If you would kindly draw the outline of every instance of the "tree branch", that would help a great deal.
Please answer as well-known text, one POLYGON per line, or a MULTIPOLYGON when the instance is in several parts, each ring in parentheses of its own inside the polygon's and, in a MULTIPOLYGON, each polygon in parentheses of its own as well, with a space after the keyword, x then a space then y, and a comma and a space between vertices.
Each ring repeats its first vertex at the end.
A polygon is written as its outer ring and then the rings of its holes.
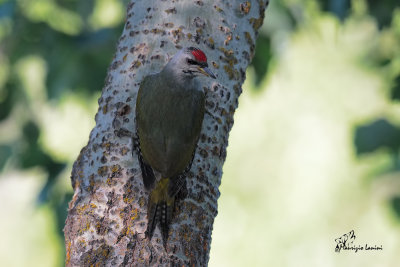
POLYGON ((92 130, 87 146, 83 148, 74 165, 71 178, 75 194, 69 205, 68 216, 64 230, 67 254, 66 266, 147 266, 151 265, 162 266, 206 266, 208 262, 213 222, 217 212, 217 202, 229 132, 233 124, 233 118, 245 76, 245 71, 254 53, 256 33, 263 21, 267 1, 178 1, 132 0, 128 6, 126 24, 118 44, 116 53, 108 72, 96 116, 96 127, 92 130), (144 188, 136 154, 132 150, 132 139, 135 127, 134 113, 137 91, 144 76, 159 71, 179 49, 188 46, 197 46, 207 53, 212 70, 217 76, 217 82, 210 83, 207 79, 202 80, 207 93, 206 106, 207 112, 191 170, 187 178, 188 195, 176 209, 176 216, 172 223, 166 251, 163 246, 159 230, 155 231, 152 241, 145 238, 148 193, 144 188))

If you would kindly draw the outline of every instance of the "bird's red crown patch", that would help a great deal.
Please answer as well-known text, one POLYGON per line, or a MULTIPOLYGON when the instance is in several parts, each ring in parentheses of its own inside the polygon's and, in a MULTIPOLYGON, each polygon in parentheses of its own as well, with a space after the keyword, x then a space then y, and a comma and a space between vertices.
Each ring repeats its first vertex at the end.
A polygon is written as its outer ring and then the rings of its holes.
POLYGON ((193 56, 194 56, 197 61, 202 62, 207 62, 207 58, 203 51, 199 50, 201 49, 194 48, 191 52, 193 56))

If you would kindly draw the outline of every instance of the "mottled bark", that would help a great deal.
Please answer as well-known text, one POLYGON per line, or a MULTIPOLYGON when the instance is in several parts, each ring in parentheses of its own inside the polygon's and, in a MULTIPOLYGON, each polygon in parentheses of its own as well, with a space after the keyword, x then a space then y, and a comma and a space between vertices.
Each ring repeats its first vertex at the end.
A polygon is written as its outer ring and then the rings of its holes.
POLYGON ((132 0, 128 6, 126 24, 121 37, 100 98, 95 127, 90 134, 88 145, 84 147, 74 165, 71 179, 75 194, 69 205, 68 216, 64 230, 67 254, 66 265, 71 266, 176 266, 206 266, 208 262, 213 222, 217 212, 217 202, 229 132, 233 124, 233 118, 245 76, 245 71, 254 53, 256 33, 263 21, 267 0, 255 1, 235 1, 231 0, 207 1, 178 1, 132 0), (188 196, 176 209, 166 250, 164 249, 158 228, 150 242, 144 235, 147 223, 147 204, 148 192, 144 189, 136 154, 132 149, 132 138, 135 127, 134 113, 136 97, 140 82, 147 74, 159 71, 180 47, 196 46, 205 51, 212 71, 217 75, 217 80, 202 79, 207 94, 206 105, 207 111, 194 161, 187 179, 188 196))

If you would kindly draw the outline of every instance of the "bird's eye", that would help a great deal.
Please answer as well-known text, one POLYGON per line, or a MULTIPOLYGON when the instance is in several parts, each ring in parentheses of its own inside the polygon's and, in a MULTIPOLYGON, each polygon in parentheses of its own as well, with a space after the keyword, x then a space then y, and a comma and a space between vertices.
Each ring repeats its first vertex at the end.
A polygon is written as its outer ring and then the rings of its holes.
POLYGON ((188 64, 193 65, 197 65, 199 64, 195 61, 189 58, 188 57, 187 62, 188 64))

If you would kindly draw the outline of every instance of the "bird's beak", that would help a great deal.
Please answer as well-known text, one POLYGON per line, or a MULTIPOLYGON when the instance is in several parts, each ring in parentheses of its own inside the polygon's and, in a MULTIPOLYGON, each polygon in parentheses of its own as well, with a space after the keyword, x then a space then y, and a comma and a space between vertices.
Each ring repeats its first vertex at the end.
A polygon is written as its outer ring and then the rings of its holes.
POLYGON ((210 77, 214 79, 216 79, 216 77, 211 71, 208 67, 198 67, 196 68, 200 71, 199 72, 208 77, 210 77))

